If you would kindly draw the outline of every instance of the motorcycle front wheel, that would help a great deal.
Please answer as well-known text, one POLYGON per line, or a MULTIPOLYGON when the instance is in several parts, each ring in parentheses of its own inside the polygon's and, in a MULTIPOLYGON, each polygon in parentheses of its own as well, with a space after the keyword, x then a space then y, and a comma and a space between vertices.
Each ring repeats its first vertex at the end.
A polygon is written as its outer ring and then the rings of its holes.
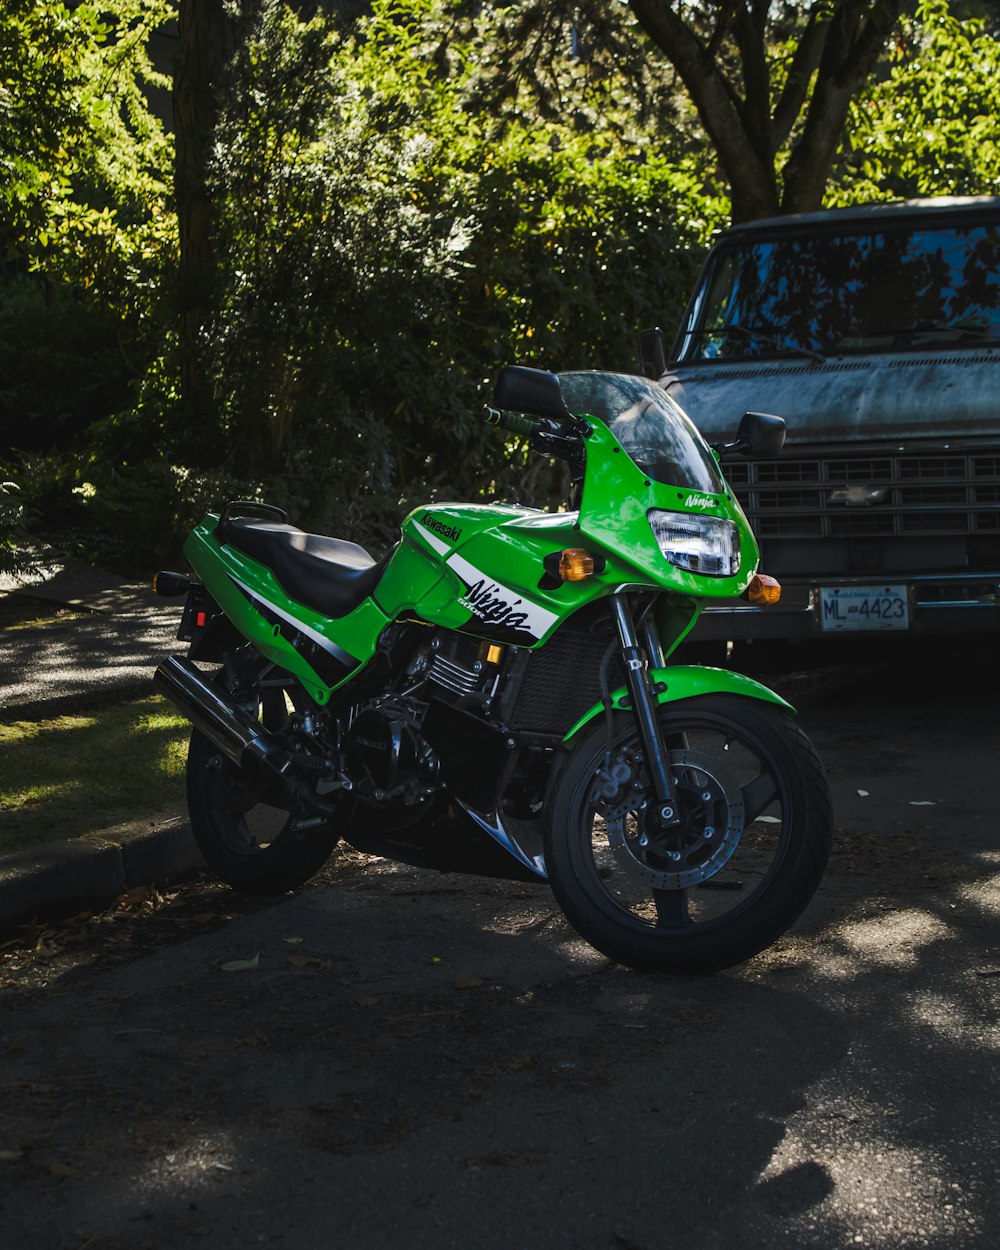
POLYGON ((813 748, 792 717, 774 705, 736 696, 708 695, 661 707, 659 715, 682 820, 678 828, 661 827, 636 726, 630 716, 617 716, 609 738, 606 726, 598 721, 571 750, 555 778, 547 800, 545 863, 554 893, 568 920, 583 938, 617 962, 639 970, 688 974, 713 972, 747 960, 774 942, 797 918, 817 888, 828 858, 832 836, 831 804, 824 771, 813 748))
MULTIPOLYGON (((187 794, 189 814, 195 839, 210 871, 240 893, 256 896, 277 896, 304 884, 325 864, 339 838, 327 822, 317 823, 313 813, 302 809, 278 778, 237 767, 198 731, 192 732, 187 759, 187 794)), ((266 729, 279 734, 288 722, 290 709, 281 690, 265 690, 258 706, 258 716, 266 729)))

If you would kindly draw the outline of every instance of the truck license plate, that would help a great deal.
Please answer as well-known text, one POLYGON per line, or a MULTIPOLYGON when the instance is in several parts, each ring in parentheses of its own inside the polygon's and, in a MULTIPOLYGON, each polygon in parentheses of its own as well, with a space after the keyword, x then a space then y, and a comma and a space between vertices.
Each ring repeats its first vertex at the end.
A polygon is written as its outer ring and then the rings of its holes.
POLYGON ((865 631, 906 630, 909 626, 908 594, 906 585, 856 586, 828 588, 820 587, 821 627, 823 631, 865 631))

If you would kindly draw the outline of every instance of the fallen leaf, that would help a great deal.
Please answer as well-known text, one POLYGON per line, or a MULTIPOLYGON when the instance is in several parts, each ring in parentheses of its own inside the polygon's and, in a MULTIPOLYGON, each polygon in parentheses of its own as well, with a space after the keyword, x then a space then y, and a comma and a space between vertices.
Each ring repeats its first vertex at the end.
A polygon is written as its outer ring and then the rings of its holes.
POLYGON ((858 789, 856 792, 858 796, 863 797, 869 797, 869 791, 862 789, 858 789))
POLYGON ((756 818, 757 821, 764 823, 770 823, 781 824, 781 818, 772 816, 763 815, 756 818))
POLYGON ((369 1008, 377 1005, 379 1000, 375 997, 369 997, 362 997, 355 1000, 357 1004, 362 1007, 369 1008))
POLYGON ((151 891, 145 886, 137 886, 128 890, 120 896, 117 901, 120 908, 125 909, 129 909, 140 905, 146 901, 151 897, 151 891))
POLYGON ((69 1179, 77 1174, 77 1169, 70 1165, 58 1162, 53 1162, 48 1166, 48 1171, 51 1176, 58 1179, 69 1179))
POLYGON ((0 1161, 9 1162, 15 1162, 20 1160, 23 1156, 23 1150, 14 1150, 0 1149, 0 1161))
POLYGON ((288 957, 287 962, 296 967, 302 967, 312 965, 323 967, 329 967, 329 962, 318 957, 312 956, 301 955, 288 957))
POLYGON ((292 936, 294 937, 286 937, 281 940, 288 944, 294 945, 303 943, 304 939, 301 937, 292 936))
POLYGON ((439 956, 431 956, 425 961, 430 965, 439 965, 443 963, 443 959, 439 956))
POLYGON ((909 805, 916 806, 933 806, 937 804, 933 801, 910 801, 909 805))
POLYGON ((480 987, 485 983, 482 979, 470 973, 461 973, 455 976, 453 984, 456 989, 467 989, 480 987))
POLYGON ((260 951, 252 959, 238 960, 234 960, 228 961, 220 965, 221 970, 228 971, 239 971, 257 968, 259 965, 260 951))

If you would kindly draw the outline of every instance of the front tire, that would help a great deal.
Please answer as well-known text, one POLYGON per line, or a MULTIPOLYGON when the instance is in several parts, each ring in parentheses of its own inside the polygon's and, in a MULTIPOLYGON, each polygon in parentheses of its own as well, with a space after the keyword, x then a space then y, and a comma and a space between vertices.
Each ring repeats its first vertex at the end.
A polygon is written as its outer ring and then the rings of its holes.
POLYGON ((828 859, 832 835, 831 805, 825 775, 816 753, 791 716, 776 706, 737 696, 708 695, 660 707, 659 716, 682 815, 680 830, 661 831, 634 719, 619 715, 609 743, 605 724, 597 722, 571 750, 549 792, 545 859, 551 886, 567 918, 581 936, 612 959, 641 971, 708 973, 742 962, 766 948, 792 924, 815 892, 828 859))

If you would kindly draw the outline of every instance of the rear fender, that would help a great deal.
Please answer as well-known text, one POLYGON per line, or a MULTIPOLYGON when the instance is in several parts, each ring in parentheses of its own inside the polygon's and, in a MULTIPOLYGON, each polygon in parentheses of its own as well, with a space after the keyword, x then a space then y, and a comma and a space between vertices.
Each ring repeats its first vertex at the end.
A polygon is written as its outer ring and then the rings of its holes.
MULTIPOLYGON (((755 699, 782 707, 790 712, 795 710, 786 700, 752 678, 732 671, 710 667, 689 665, 654 669, 650 674, 655 687, 656 700, 660 705, 709 694, 731 694, 755 699)), ((563 742, 568 745, 597 717, 604 714, 604 702, 598 702, 591 707, 565 735, 563 742)), ((631 705, 626 687, 622 686, 610 694, 614 711, 630 711, 631 705)))

